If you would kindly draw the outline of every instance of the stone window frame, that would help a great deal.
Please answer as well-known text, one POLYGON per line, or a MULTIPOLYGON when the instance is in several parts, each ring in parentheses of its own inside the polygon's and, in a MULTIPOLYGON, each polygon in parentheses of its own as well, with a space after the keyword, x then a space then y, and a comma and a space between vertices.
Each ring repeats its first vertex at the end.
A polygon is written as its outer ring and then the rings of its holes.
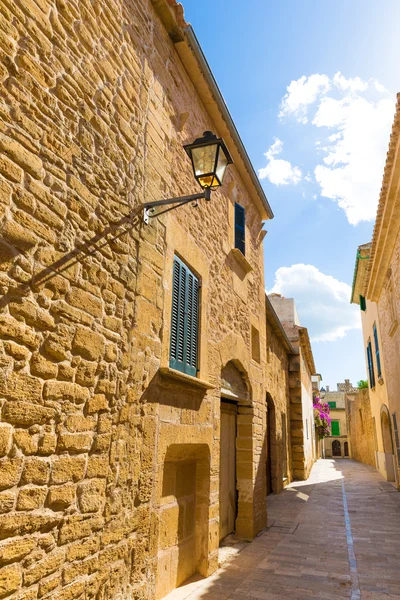
POLYGON ((164 279, 165 299, 163 309, 163 329, 160 371, 164 377, 173 377, 194 385, 199 385, 205 388, 214 388, 208 381, 208 332, 207 313, 209 282, 209 262, 206 256, 186 231, 175 221, 171 219, 166 229, 167 233, 166 239, 167 245, 165 263, 164 279), (200 284, 198 330, 198 364, 196 377, 182 373, 170 368, 170 328, 172 312, 172 299, 173 265, 175 256, 181 259, 198 278, 200 284))

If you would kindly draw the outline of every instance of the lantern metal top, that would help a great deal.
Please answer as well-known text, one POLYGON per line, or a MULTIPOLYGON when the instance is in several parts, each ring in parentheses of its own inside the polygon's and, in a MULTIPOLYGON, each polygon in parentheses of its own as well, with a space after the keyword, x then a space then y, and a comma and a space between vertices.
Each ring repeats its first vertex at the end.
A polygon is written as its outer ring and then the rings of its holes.
POLYGON ((195 178, 203 189, 218 187, 222 185, 223 180, 227 165, 233 163, 232 159, 225 143, 222 138, 217 138, 217 136, 210 131, 205 131, 202 137, 196 139, 193 143, 185 145, 184 148, 191 160, 195 178))

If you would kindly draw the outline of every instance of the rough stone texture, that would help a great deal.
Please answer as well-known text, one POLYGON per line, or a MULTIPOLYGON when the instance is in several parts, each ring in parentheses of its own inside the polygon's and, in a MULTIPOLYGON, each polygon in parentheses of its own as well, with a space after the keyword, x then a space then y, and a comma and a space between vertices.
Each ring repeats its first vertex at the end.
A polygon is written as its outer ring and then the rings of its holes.
POLYGON ((271 452, 270 458, 272 481, 272 493, 279 493, 283 487, 292 481, 292 467, 290 438, 291 434, 290 425, 289 365, 290 360, 293 349, 289 346, 290 342, 285 336, 284 331, 280 331, 276 322, 278 318, 276 314, 276 321, 271 314, 271 308, 267 305, 267 326, 266 330, 267 350, 266 375, 267 399, 267 416, 270 420, 270 443, 268 439, 268 431, 266 439, 266 453, 271 452))
POLYGON ((348 434, 350 445, 350 456, 355 460, 374 467, 376 466, 375 451, 374 428, 368 389, 360 389, 357 393, 347 394, 346 399, 347 412, 348 434))
MULTIPOLYGON (((238 513, 236 530, 251 538, 266 524, 265 471, 263 448, 265 428, 265 320, 261 215, 233 165, 222 190, 213 193, 212 202, 183 207, 144 226, 140 215, 143 202, 194 192, 196 187, 183 144, 216 127, 203 106, 167 32, 149 0, 138 3, 124 0, 4 0, 0 6, 0 337, 1 479, 0 506, 0 538, 18 544, 25 538, 35 542, 22 561, 17 553, 0 574, 0 594, 21 599, 81 600, 148 599, 170 590, 189 572, 183 547, 163 547, 163 476, 167 462, 196 462, 196 511, 185 499, 186 531, 196 536, 196 569, 204 575, 217 568, 220 387, 221 369, 233 360, 250 392, 239 408, 238 440, 250 444, 251 452, 243 452, 237 465, 238 513), (205 388, 160 375, 160 367, 168 368, 172 265, 175 251, 202 278, 199 379, 208 382, 205 388), (235 200, 246 207, 246 259, 253 271, 247 273, 232 253, 235 200), (253 361, 251 349, 251 324, 260 332, 259 355, 253 361)), ((180 498, 179 477, 173 492, 180 498)))
MULTIPOLYGON (((395 425, 392 414, 396 415, 397 426, 400 427, 400 402, 398 392, 400 388, 400 374, 398 366, 398 360, 400 349, 400 329, 398 325, 400 321, 400 295, 398 291, 400 283, 400 234, 396 240, 388 274, 379 299, 377 303, 378 308, 382 356, 383 360, 384 381, 387 397, 387 404, 382 404, 380 416, 375 417, 375 423, 379 445, 378 450, 393 454, 393 462, 397 471, 397 482, 400 482, 400 444, 396 441, 394 433, 395 425), (382 412, 383 408, 391 414, 390 423, 392 443, 392 448, 385 448, 383 436, 382 412)), ((375 377, 377 377, 375 366, 375 377)))

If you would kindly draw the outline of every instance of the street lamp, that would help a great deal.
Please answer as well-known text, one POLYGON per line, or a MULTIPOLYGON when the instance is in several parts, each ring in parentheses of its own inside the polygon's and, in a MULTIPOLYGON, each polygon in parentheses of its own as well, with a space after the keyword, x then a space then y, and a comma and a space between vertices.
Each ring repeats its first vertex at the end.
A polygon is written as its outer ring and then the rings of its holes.
POLYGON ((148 224, 149 218, 153 218, 189 202, 204 199, 208 201, 211 199, 211 190, 216 188, 222 185, 227 166, 233 162, 228 150, 222 138, 219 138, 210 131, 205 131, 202 138, 197 138, 193 143, 185 145, 184 148, 190 158, 195 179, 203 189, 201 193, 180 197, 145 203, 144 205, 144 222, 148 224), (178 205, 169 208, 157 214, 153 214, 156 207, 170 204, 178 205))

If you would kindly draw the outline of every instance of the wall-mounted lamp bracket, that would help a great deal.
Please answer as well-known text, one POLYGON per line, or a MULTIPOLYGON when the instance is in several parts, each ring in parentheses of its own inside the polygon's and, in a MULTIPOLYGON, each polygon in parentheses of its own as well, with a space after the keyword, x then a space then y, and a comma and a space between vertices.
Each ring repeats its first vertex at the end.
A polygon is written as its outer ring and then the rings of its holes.
POLYGON ((185 196, 146 203, 143 205, 144 211, 143 219, 145 224, 149 224, 149 219, 157 217, 190 202, 195 202, 194 206, 198 207, 197 201, 201 199, 211 200, 211 188, 205 188, 203 192, 201 193, 185 196), (165 210, 155 213, 155 209, 160 206, 167 206, 169 205, 173 205, 165 210))

